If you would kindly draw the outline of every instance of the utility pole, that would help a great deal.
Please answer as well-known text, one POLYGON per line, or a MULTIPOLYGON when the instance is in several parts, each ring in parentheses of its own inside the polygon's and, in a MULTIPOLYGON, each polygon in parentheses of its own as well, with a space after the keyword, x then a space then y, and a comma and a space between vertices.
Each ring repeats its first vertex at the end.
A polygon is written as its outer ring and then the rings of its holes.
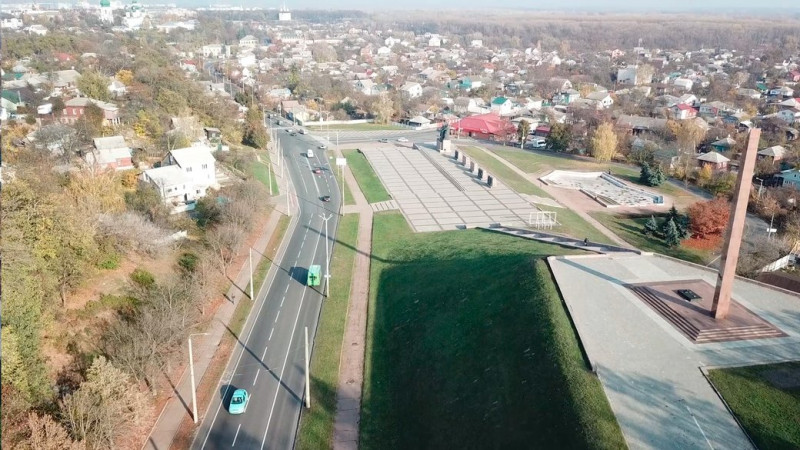
POLYGON ((309 361, 309 354, 308 331, 308 327, 305 327, 305 404, 306 408, 310 408, 310 384, 309 361))
POLYGON ((271 162, 269 162, 267 163, 268 169, 268 179, 270 196, 272 196, 273 195, 273 191, 271 179, 271 162))
POLYGON ((329 297, 330 272, 330 257, 328 233, 328 220, 334 216, 331 214, 326 217, 322 214, 322 218, 325 224, 325 239, 326 257, 326 261, 325 286, 324 293, 325 297, 329 297))
POLYGON ((252 255, 252 247, 250 247, 249 250, 249 262, 250 284, 250 290, 249 288, 250 299, 253 300, 254 298, 254 285, 253 276, 252 255))
POLYGON ((196 389, 194 371, 193 363, 192 342, 191 340, 192 336, 201 335, 206 335, 209 333, 195 333, 189 335, 188 340, 189 354, 190 372, 192 395, 192 408, 193 406, 192 414, 193 420, 196 425, 198 422, 197 404, 196 393, 196 389))

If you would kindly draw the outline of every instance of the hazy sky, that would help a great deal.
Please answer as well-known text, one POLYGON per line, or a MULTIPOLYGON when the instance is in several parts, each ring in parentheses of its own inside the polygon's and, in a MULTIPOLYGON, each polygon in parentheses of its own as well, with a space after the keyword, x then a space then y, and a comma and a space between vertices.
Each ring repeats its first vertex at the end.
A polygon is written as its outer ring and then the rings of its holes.
MULTIPOLYGON (((391 9, 487 9, 497 5, 506 9, 515 8, 561 10, 612 11, 666 11, 717 10, 724 11, 739 10, 782 9, 800 12, 800 0, 634 0, 577 0, 563 1, 541 0, 505 0, 501 2, 494 2, 483 0, 406 0, 402 1, 370 0, 286 0, 286 6, 290 9, 357 9, 370 10, 391 9)), ((176 3, 197 6, 206 6, 211 3, 248 6, 258 6, 267 8, 278 7, 284 2, 280 0, 175 0, 176 3)))

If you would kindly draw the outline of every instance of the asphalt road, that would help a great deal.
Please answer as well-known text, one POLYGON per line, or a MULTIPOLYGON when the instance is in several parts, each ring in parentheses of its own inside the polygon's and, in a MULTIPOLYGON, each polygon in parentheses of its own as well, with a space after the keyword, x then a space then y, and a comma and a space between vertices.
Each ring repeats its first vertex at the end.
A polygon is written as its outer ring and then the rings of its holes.
POLYGON ((300 210, 296 227, 289 230, 290 240, 282 257, 276 263, 280 266, 272 283, 254 305, 247 323, 238 339, 239 343, 222 378, 217 394, 205 416, 192 445, 192 449, 292 449, 294 441, 305 388, 304 357, 304 327, 309 328, 309 341, 313 341, 321 306, 324 282, 313 288, 306 286, 307 270, 311 264, 320 264, 324 276, 326 256, 325 227, 321 215, 333 215, 328 222, 329 249, 332 253, 341 197, 332 171, 336 165, 309 135, 290 136, 287 132, 279 132, 279 137, 295 189, 300 210), (252 395, 245 414, 232 416, 227 410, 230 397, 236 388, 244 388, 252 395), (322 173, 318 175, 311 172, 313 167, 322 167, 322 173), (313 149, 314 157, 308 158, 306 154, 308 148, 313 149), (330 202, 321 202, 323 195, 330 195, 330 202))

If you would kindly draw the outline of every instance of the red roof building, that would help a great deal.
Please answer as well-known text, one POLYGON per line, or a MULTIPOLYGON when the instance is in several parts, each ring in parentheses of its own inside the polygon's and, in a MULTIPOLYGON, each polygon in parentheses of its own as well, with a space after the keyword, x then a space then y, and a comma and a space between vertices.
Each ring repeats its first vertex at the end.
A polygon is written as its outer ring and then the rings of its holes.
POLYGON ((451 125, 451 132, 481 139, 513 139, 516 132, 516 128, 511 121, 501 117, 495 113, 486 113, 488 114, 476 115, 463 118, 451 125))

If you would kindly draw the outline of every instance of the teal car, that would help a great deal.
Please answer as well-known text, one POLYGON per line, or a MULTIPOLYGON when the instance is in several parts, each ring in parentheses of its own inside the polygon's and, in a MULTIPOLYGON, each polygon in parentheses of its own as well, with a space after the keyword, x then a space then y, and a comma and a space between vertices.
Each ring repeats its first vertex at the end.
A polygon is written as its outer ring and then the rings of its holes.
POLYGON ((230 401, 229 408, 229 414, 243 414, 246 410, 250 397, 248 393, 245 389, 236 389, 233 394, 230 401))

